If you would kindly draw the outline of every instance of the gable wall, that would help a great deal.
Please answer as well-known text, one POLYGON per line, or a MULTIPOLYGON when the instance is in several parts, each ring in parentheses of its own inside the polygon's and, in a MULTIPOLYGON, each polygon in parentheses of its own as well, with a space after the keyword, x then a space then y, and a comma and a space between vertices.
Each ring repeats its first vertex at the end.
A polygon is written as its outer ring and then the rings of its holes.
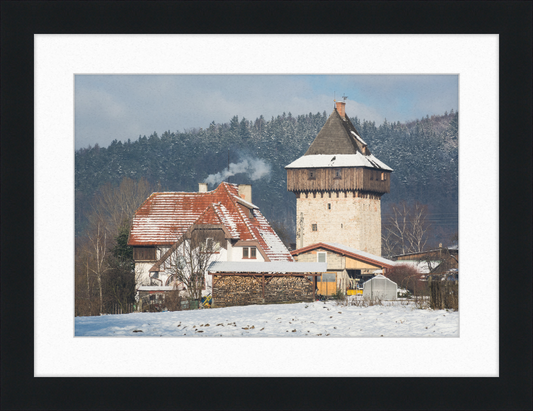
POLYGON ((345 257, 327 250, 321 248, 313 250, 300 254, 296 257, 298 262, 318 262, 317 252, 326 252, 327 254, 326 261, 328 270, 343 270, 345 263, 345 257))

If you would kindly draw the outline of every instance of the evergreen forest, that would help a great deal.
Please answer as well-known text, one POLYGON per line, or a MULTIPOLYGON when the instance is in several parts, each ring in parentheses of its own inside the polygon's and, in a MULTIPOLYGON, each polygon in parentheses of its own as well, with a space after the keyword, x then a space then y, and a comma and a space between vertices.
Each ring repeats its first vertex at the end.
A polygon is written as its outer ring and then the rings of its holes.
MULTIPOLYGON (((107 147, 91 146, 77 150, 75 154, 76 236, 83 236, 89 225, 89 216, 103 186, 118 187, 125 178, 139 181, 142 177, 157 191, 197 191, 199 182, 210 181, 209 190, 214 189, 224 171, 232 170, 236 173, 223 179, 232 183, 252 184, 253 201, 267 218, 278 227, 283 227, 294 243, 296 212, 295 194, 286 191, 286 172, 284 167, 304 154, 324 124, 329 114, 325 112, 321 113, 293 116, 289 112, 267 120, 262 116, 254 120, 240 119, 236 114, 228 123, 218 124, 213 122, 206 128, 157 132, 126 141, 114 141, 107 147)), ((452 111, 439 116, 431 116, 403 123, 385 121, 380 125, 354 117, 349 117, 374 155, 392 168, 391 192, 382 196, 382 213, 385 220, 391 204, 402 202, 416 202, 426 205, 429 212, 429 221, 433 227, 433 246, 439 242, 448 243, 453 234, 457 232, 458 202, 458 113, 452 111)))

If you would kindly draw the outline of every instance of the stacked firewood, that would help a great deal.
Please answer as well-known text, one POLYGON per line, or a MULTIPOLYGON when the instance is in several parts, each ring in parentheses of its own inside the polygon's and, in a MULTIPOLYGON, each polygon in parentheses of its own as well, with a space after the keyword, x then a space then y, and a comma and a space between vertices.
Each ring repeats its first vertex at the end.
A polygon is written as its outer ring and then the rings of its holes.
POLYGON ((312 301, 313 297, 313 285, 305 278, 293 276, 284 276, 282 277, 273 277, 265 288, 265 300, 269 302, 296 301, 312 301))
POLYGON ((214 276, 213 297, 214 305, 218 307, 227 306, 259 304, 273 302, 283 302, 312 301, 313 297, 313 291, 312 284, 306 278, 291 276, 266 276, 264 286, 264 300, 263 297, 263 277, 247 275, 248 276, 214 276))

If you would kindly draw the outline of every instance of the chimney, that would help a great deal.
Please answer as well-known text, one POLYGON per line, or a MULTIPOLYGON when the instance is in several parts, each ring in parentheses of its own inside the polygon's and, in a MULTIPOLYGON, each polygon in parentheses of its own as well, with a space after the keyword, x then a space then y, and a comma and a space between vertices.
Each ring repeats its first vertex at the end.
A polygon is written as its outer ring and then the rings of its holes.
POLYGON ((238 187, 238 191, 239 197, 246 201, 250 203, 252 203, 252 185, 246 184, 239 184, 238 187))
POLYGON ((337 101, 336 103, 336 107, 337 111, 341 117, 342 118, 344 119, 345 117, 345 104, 347 104, 343 101, 344 102, 337 101))
POLYGON ((202 193, 203 192, 207 192, 208 190, 208 184, 206 183, 199 183, 199 188, 198 192, 202 193))

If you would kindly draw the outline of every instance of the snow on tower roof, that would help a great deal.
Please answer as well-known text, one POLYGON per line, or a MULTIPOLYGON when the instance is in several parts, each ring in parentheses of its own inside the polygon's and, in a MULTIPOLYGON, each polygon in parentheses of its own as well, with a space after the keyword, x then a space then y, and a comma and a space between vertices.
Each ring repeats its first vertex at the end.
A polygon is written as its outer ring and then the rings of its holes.
POLYGON ((312 155, 305 155, 296 160, 285 167, 286 169, 295 168, 320 168, 333 167, 337 168, 348 167, 366 167, 390 171, 394 171, 391 168, 376 158, 372 155, 366 156, 360 153, 348 154, 326 155, 322 154, 312 155))
POLYGON ((284 168, 312 168, 335 167, 366 167, 390 171, 394 171, 392 169, 372 155, 365 141, 361 138, 360 134, 351 122, 347 115, 341 116, 335 108, 334 110, 304 155, 284 168))

